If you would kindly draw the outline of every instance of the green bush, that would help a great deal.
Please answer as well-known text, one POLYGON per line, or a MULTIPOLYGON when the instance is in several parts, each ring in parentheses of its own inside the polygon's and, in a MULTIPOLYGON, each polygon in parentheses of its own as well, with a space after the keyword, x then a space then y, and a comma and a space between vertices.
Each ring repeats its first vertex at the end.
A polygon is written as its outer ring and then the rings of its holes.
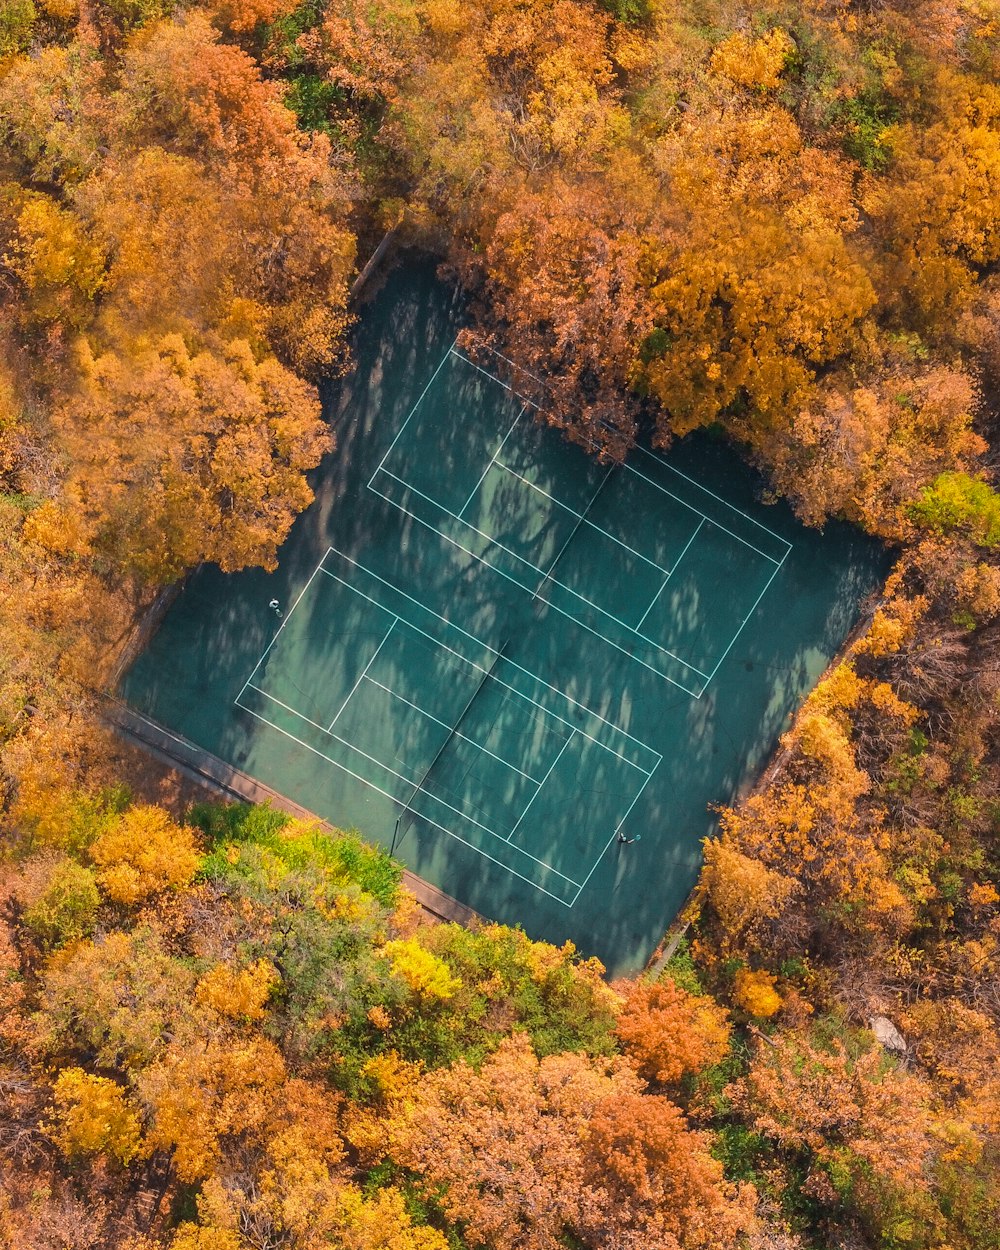
POLYGON ((266 850, 287 869, 304 870, 312 867, 325 873, 333 880, 344 884, 352 883, 387 907, 394 905, 402 875, 402 868, 385 853, 365 843, 354 833, 327 833, 311 826, 295 824, 289 816, 266 805, 228 804, 199 804, 190 811, 187 820, 204 834, 210 849, 202 864, 200 875, 206 879, 221 879, 257 871, 256 861, 251 862, 246 856, 233 857, 227 848, 234 845, 254 846, 266 850))
POLYGON ((0 6, 0 59, 13 55, 24 50, 30 43, 37 14, 33 0, 5 0, 0 6))
POLYGON ((921 527, 942 533, 963 532, 979 546, 990 548, 1000 545, 1000 496, 982 479, 960 472, 944 472, 922 491, 920 499, 909 507, 910 516, 921 527))
POLYGON ((93 930, 100 899, 94 876, 90 870, 70 858, 62 858, 51 864, 45 873, 45 878, 37 883, 41 889, 28 904, 21 916, 22 923, 39 945, 46 949, 51 950, 88 936, 93 930))

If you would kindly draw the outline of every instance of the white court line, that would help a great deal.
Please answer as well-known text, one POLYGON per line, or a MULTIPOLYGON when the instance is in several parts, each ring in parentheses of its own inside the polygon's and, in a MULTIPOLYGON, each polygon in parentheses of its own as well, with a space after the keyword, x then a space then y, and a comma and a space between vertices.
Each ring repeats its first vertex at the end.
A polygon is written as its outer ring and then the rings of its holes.
MULTIPOLYGON (((761 531, 782 544, 786 549, 780 561, 775 559, 717 521, 712 519, 691 504, 678 496, 661 484, 632 466, 626 463, 622 466, 630 472, 682 506, 693 512, 700 517, 699 525, 675 563, 669 573, 657 565, 665 575, 665 580, 648 606, 636 628, 632 629, 621 620, 563 584, 552 578, 553 583, 561 586, 567 592, 590 606, 603 615, 614 621, 622 627, 672 658, 689 670, 695 672, 706 680, 700 691, 696 693, 645 662, 632 655, 626 650, 591 628, 577 618, 564 611, 549 600, 549 606, 567 618, 573 620, 584 628, 610 645, 614 647, 645 667, 685 692, 691 697, 700 700, 724 661, 732 649, 745 626, 763 598, 788 555, 793 548, 793 544, 770 529, 744 511, 738 508, 682 471, 668 464, 660 457, 640 446, 636 445, 639 452, 652 460, 657 464, 690 484, 697 490, 715 500, 730 512, 740 516, 761 531), (681 659, 668 650, 639 632, 653 605, 657 600, 669 579, 677 568, 689 549, 695 537, 706 521, 710 524, 714 525, 721 531, 775 565, 774 570, 737 630, 713 668, 710 674, 706 674, 681 659)), ((368 483, 370 489, 376 490, 372 484, 379 471, 383 471, 406 488, 413 491, 453 518, 464 524, 468 524, 461 515, 456 515, 436 501, 428 497, 404 480, 384 469, 385 463, 403 429, 411 418, 439 372, 448 356, 452 355, 491 379, 513 394, 518 394, 512 387, 497 376, 489 371, 482 368, 459 351, 456 346, 458 339, 457 334, 455 339, 435 371, 414 407, 407 416, 406 420, 379 464, 368 483)), ((515 579, 511 578, 495 565, 475 553, 470 551, 435 527, 426 522, 392 499, 384 495, 379 491, 375 491, 400 510, 442 537, 464 552, 492 569, 516 585, 521 585, 515 579)), ((501 462, 497 461, 497 457, 507 438, 520 419, 524 412, 523 408, 491 460, 491 464, 495 462, 505 471, 511 473, 532 488, 538 491, 558 506, 579 517, 583 515, 576 512, 547 492, 536 486, 501 462)), ((542 571, 535 566, 507 548, 492 536, 484 533, 473 526, 469 527, 477 533, 518 561, 522 562, 542 575, 542 571)), ((541 380, 519 366, 501 353, 491 348, 487 348, 497 357, 504 360, 515 369, 535 378, 539 383, 544 385, 541 380)), ((613 541, 620 542, 615 536, 590 522, 583 517, 584 522, 613 541)), ((648 559, 625 544, 621 543, 624 548, 630 551, 638 558, 644 560, 648 559)), ((524 396, 519 396, 523 403, 537 409, 538 406, 524 396)), ((477 491, 489 470, 489 464, 476 486, 477 491)), ((463 513, 471 499, 471 495, 462 508, 463 513)))
MULTIPOLYGON (((793 548, 793 544, 759 521, 680 470, 669 464, 661 457, 636 443, 635 449, 669 471, 688 482, 698 490, 714 499, 730 511, 741 516, 762 531, 786 546, 789 551, 793 548)), ((517 371, 530 377, 542 386, 546 385, 544 379, 521 366, 491 346, 483 344, 483 348, 508 364, 517 371)), ((456 348, 457 337, 450 349, 454 354, 493 379, 507 390, 514 390, 511 386, 495 375, 477 365, 456 348)), ((679 498, 671 496, 684 506, 713 523, 711 518, 706 516, 699 509, 679 498)), ((514 391, 524 403, 541 411, 538 404, 514 391)), ((622 467, 643 476, 623 461, 622 467)), ((659 487, 669 494, 664 487, 659 487)), ((766 556, 765 552, 758 553, 766 556)), ((720 530, 725 528, 719 525, 720 530)))
MULTIPOLYGON (((444 728, 451 728, 448 724, 433 715, 395 691, 372 678, 366 677, 366 681, 387 693, 393 698, 405 704, 421 715, 444 728)), ((476 747, 481 753, 486 755, 538 786, 540 782, 502 757, 497 755, 467 736, 453 729, 455 737, 476 747)))
POLYGON ((482 368, 467 356, 460 351, 455 345, 458 337, 448 351, 458 359, 472 367, 485 376, 496 382, 526 403, 531 401, 526 400, 521 396, 507 383, 491 372, 482 368))
MULTIPOLYGON (((675 474, 718 502, 730 511, 741 516, 762 531, 786 546, 789 550, 793 549, 793 544, 759 521, 680 470, 669 464, 661 457, 636 443, 635 449, 669 471, 675 474)), ((508 364, 517 371, 531 378, 542 386, 546 385, 544 380, 492 347, 484 344, 483 348, 508 364)), ((456 355, 493 379, 506 389, 514 391, 512 387, 497 376, 477 365, 456 348, 457 337, 450 350, 456 355)), ((704 517, 698 508, 677 497, 677 502, 704 517)), ((527 397, 519 395, 523 402, 541 411, 540 407, 527 397)), ((623 462, 622 467, 635 472, 627 463, 623 462)), ((711 522, 711 517, 704 518, 711 522)))
POLYGON ((460 510, 458 516, 461 520, 462 515, 471 502, 492 466, 496 461, 505 444, 526 410, 525 406, 522 406, 515 419, 493 454, 490 460, 475 486, 460 510))
POLYGON ((666 587, 668 583, 702 528, 706 522, 706 518, 702 517, 674 564, 673 568, 667 574, 663 582, 650 602, 636 626, 636 632, 640 629, 662 592, 666 587))
MULTIPOLYGON (((575 737, 575 733, 565 739, 558 753, 546 772, 534 795, 531 796, 505 840, 509 843, 524 817, 561 758, 566 749, 575 737)), ((648 776, 643 784, 648 781, 648 776)))
MULTIPOLYGON (((261 688, 254 686, 250 686, 254 691, 278 705, 298 718, 328 734, 333 740, 370 762, 381 768, 390 775, 413 787, 413 781, 353 743, 319 725, 306 716, 261 688)), ((506 839, 468 813, 455 807, 430 791, 422 790, 435 802, 501 842, 507 841, 506 839)), ((541 866, 570 882, 573 886, 578 883, 519 847, 514 847, 521 853, 541 866)), ((304 746, 309 745, 300 740, 294 739, 304 746)), ((410 811, 417 810, 411 806, 410 811)), ((245 706, 243 710, 250 711, 245 706)))
MULTIPOLYGON (((717 521, 700 512, 653 479, 634 467, 624 466, 636 476, 672 499, 693 511, 697 515, 701 515, 707 522, 771 563, 778 565, 778 561, 717 521)), ((737 508, 732 511, 738 512, 737 508)))
MULTIPOLYGON (((519 394, 497 376, 482 368, 456 349, 458 335, 454 340, 390 445, 368 483, 369 488, 402 511, 455 545, 477 560, 505 576, 502 571, 485 559, 456 542, 374 487, 372 483, 380 470, 454 519, 464 524, 515 559, 525 564, 581 602, 585 603, 599 613, 671 658, 684 667, 706 680, 704 686, 696 693, 638 658, 577 618, 548 600, 549 606, 567 618, 572 620, 623 653, 696 699, 700 699, 723 661, 728 655, 749 618, 749 613, 737 630, 710 674, 706 674, 695 666, 683 660, 664 646, 640 632, 641 626, 666 583, 662 584, 637 626, 633 628, 583 595, 548 575, 531 563, 508 548, 494 537, 478 529, 463 518, 461 514, 466 508, 487 474, 492 463, 496 462, 505 471, 518 478, 560 507, 581 519, 584 523, 630 552, 635 556, 663 572, 667 580, 677 568, 690 546, 694 536, 689 541, 669 573, 617 538, 547 492, 529 482, 506 465, 496 459, 509 436, 524 414, 524 407, 508 431, 473 491, 457 515, 437 501, 426 495, 410 483, 383 467, 396 442, 418 407, 449 356, 453 356, 499 384, 513 394, 519 394)), ((775 565, 775 574, 792 548, 792 544, 745 512, 736 507, 683 472, 672 467, 656 455, 637 445, 640 452, 718 502, 731 512, 742 517, 787 548, 780 562, 768 554, 678 496, 661 484, 627 463, 623 463, 622 467, 701 518, 696 535, 706 521, 733 539, 775 565)), ((750 615, 755 610, 763 596, 763 591, 750 610, 750 615)), ((518 395, 525 405, 537 406, 525 397, 518 395)), ((493 351, 500 359, 508 360, 501 353, 493 351)), ((765 586, 765 592, 773 579, 773 575, 765 586)), ((549 567, 554 568, 559 556, 549 567)), ((515 584, 520 585, 515 579, 507 578, 515 584)), ((519 368, 513 362, 508 361, 515 368, 519 368)))
POLYGON ((791 549, 791 546, 776 566, 734 635, 726 649, 718 660, 706 685, 711 681, 735 644, 740 634, 754 613, 781 568, 791 549))
MULTIPOLYGON (((487 560, 485 556, 477 555, 475 551, 470 551, 468 547, 462 546, 460 542, 452 538, 450 534, 445 534, 445 530, 439 530, 436 525, 431 525, 431 521, 425 521, 423 516, 416 516, 416 512, 411 512, 408 507, 404 507, 389 495, 382 495, 382 491, 376 490, 375 494, 381 496, 387 503, 400 510, 404 516, 409 516, 411 520, 416 521, 416 524, 424 526, 431 531, 431 534, 435 534, 439 537, 466 554, 471 556, 475 560, 479 560, 480 564, 485 564, 487 569, 491 569, 502 577, 512 585, 521 587, 520 589, 530 593, 531 587, 526 585, 521 581, 517 581, 516 577, 512 577, 501 569, 499 565, 492 564, 487 560)), ((700 695, 672 677, 668 676, 659 669, 654 669, 651 664, 646 664, 646 660, 640 660, 638 656, 621 646, 604 635, 599 633, 584 621, 581 621, 579 616, 575 616, 561 608, 561 607, 550 600, 546 600, 546 606, 550 606, 552 611, 559 612, 559 616, 565 616, 567 620, 574 621, 580 628, 585 630, 607 644, 636 662, 636 664, 640 664, 662 680, 669 681, 671 686, 676 686, 678 690, 684 691, 686 695, 690 695, 691 699, 700 699, 700 695)), ((525 560, 521 560, 522 564, 527 564, 530 570, 536 567, 525 560)), ((654 644, 657 651, 661 651, 662 647, 658 644, 654 644)), ((515 669, 520 669, 520 664, 514 664, 515 669)), ((470 523, 462 520, 461 524, 466 525, 470 523)), ((375 486, 370 486, 369 490, 375 490, 375 486)), ((515 556, 515 559, 520 560, 521 556, 515 556)), ((527 672, 527 669, 521 669, 521 672, 527 672)), ((542 682, 542 685, 547 685, 547 682, 542 682)), ((596 712, 591 712, 591 715, 596 715, 596 712)), ((535 572, 542 572, 538 568, 535 572)), ((534 680, 540 680, 536 676, 534 680)), ((535 676, 533 673, 528 676, 535 676)), ((440 506, 435 503, 435 507, 440 506)), ((440 618, 444 621, 444 616, 440 618)), ((685 661, 680 661, 682 665, 685 661)), ((549 689, 555 689, 550 686, 549 689)), ((558 585, 562 585, 561 581, 558 585)))
MULTIPOLYGON (((371 782, 319 750, 302 741, 267 719, 236 701, 233 701, 240 709, 295 743, 330 763, 358 781, 397 804, 401 802, 399 798, 371 782)), ((572 903, 568 902, 488 854, 430 817, 417 812, 416 815, 445 834, 547 896, 571 909, 579 895, 579 890, 572 903)), ((511 847, 519 853, 525 854, 519 847, 511 847)), ((546 865, 541 865, 550 871, 557 872, 546 865)), ((573 886, 579 883, 570 882, 573 886)))
MULTIPOLYGON (((351 557, 330 545, 318 567, 324 574, 339 582, 350 590, 373 603, 385 612, 390 612, 373 598, 323 567, 323 562, 330 553, 354 566, 452 629, 466 637, 494 657, 500 655, 499 651, 446 618, 351 557)), ((506 656, 507 663, 559 697, 609 728, 613 734, 627 739, 656 758, 657 764, 662 761, 662 755, 626 731, 550 684, 506 656)), ((606 751, 634 767, 640 767, 587 733, 508 684, 494 677, 494 680, 536 707, 544 714, 552 717, 579 733, 589 738, 606 751)), ((488 671, 451 648, 409 621, 404 621, 407 626, 466 663, 471 664, 482 672, 488 671)))
POLYGON ((398 431, 383 456, 375 471, 377 473, 391 453, 397 442, 446 362, 452 354, 453 349, 458 340, 457 334, 451 346, 446 352, 398 431))
MULTIPOLYGON (((463 505, 458 515, 451 512, 436 500, 426 495, 410 483, 404 479, 400 478, 385 468, 385 463, 392 449, 392 444, 383 457, 369 481, 369 488, 380 470, 384 472, 422 497, 440 507, 450 515, 460 520, 464 519, 462 515, 476 493, 488 473, 491 466, 494 462, 498 464, 500 468, 517 478, 552 502, 578 519, 584 519, 584 523, 590 526, 597 531, 629 552, 637 558, 649 564, 665 575, 669 572, 657 563, 642 554, 617 537, 591 521, 584 518, 584 514, 577 511, 557 498, 549 492, 531 482, 502 461, 498 460, 499 455, 507 441, 510 435, 518 424, 525 411, 527 406, 538 407, 525 397, 518 395, 523 404, 522 408, 514 422, 505 435, 473 490, 463 505)), ((469 365, 508 390, 513 389, 493 374, 477 365, 466 357, 460 351, 456 350, 453 344, 448 353, 452 355, 457 359, 469 365)), ((679 499, 676 501, 684 507, 705 519, 701 513, 690 505, 679 499)), ((415 407, 407 417, 407 423, 413 414, 415 407)), ((417 401, 418 405, 421 401, 423 396, 417 401)), ((375 491, 379 494, 386 498, 381 492, 375 491)), ((426 394, 427 387, 423 393, 426 394)), ((512 391, 513 395, 518 393, 512 391)), ((536 571, 541 573, 541 569, 536 571)), ((629 467, 624 465, 620 467, 629 467)), ((486 537, 492 537, 487 534, 486 537)), ((398 433, 402 433, 402 429, 398 433)))
MULTIPOLYGON (((531 590, 482 556, 470 550, 437 527, 409 510, 389 496, 376 491, 384 499, 406 515, 461 551, 470 556, 527 593, 531 590)), ((632 660, 693 698, 699 698, 700 694, 692 690, 675 679, 637 657, 627 650, 584 623, 580 618, 567 612, 548 599, 547 606, 622 653, 632 660)), ((369 489, 376 490, 371 485, 369 489)), ((529 563, 528 567, 535 568, 529 563)), ((662 650, 657 646, 656 650, 662 650)))
MULTIPOLYGON (((494 676, 493 680, 519 697, 545 715, 586 737, 611 755, 639 771, 647 773, 642 767, 563 718, 558 713, 551 711, 527 695, 494 676)), ((508 659, 508 663, 575 706, 580 707, 590 716, 606 725, 616 733, 628 738, 650 754, 657 756, 658 761, 663 758, 659 753, 594 712, 577 703, 571 697, 551 686, 513 661, 508 659)), ((388 583, 378 575, 331 547, 330 551, 360 568, 370 576, 382 582, 426 612, 468 637, 493 655, 499 654, 494 649, 421 603, 409 595, 388 583)), ((406 626, 465 663, 484 673, 490 670, 470 660, 409 621, 403 621, 406 626)), ((322 567, 324 574, 379 607, 384 611, 389 611, 370 596, 358 590, 348 582, 322 567)))
POLYGON ((401 618, 395 616, 388 630, 372 654, 357 680, 327 728, 327 732, 331 732, 334 726, 367 673, 382 647, 401 618))
MULTIPOLYGON (((542 585, 547 583, 558 586, 570 595, 591 607, 603 616, 619 625, 623 629, 673 659, 683 667, 702 677, 708 676, 695 666, 683 660, 661 644, 634 629, 623 621, 556 578, 552 578, 543 570, 502 543, 492 535, 479 529, 467 520, 458 516, 431 497, 426 495, 413 485, 387 469, 381 469, 382 473, 426 501, 445 514, 487 540, 491 544, 534 571, 543 578, 542 585)), ((559 608, 549 600, 547 601, 551 607, 612 646, 634 659, 640 664, 644 663, 625 649, 588 625, 578 617, 559 608)), ((369 483, 369 488, 415 520, 426 525, 434 532, 451 541, 441 530, 427 522, 369 483)), ((496 566, 455 541, 456 546, 496 571, 501 572, 496 566)), ((645 666, 668 681, 673 680, 647 664, 645 666)), ((561 550, 558 556, 551 562, 550 568, 554 568, 562 554, 561 550)), ((680 683, 673 683, 686 690, 680 683)), ((518 586, 522 585, 511 578, 518 586)))
MULTIPOLYGON (((489 345, 483 344, 481 346, 498 358, 509 364, 515 369, 543 385, 546 385, 541 378, 524 368, 489 345)), ((453 344, 451 350, 458 356, 492 378, 507 389, 514 389, 504 382, 500 378, 477 365, 453 344)), ((518 396, 537 409, 539 406, 523 396, 518 396)))
POLYGON ((638 630, 642 626, 646 618, 659 598, 662 592, 666 587, 672 574, 668 574, 659 587, 645 610, 636 627, 638 630))
POLYGON ((598 855, 580 886, 577 894, 573 900, 574 906, 609 848, 617 839, 619 834, 635 805, 638 801, 652 774, 651 772, 648 778, 643 782, 625 813, 617 825, 612 836, 598 855))
MULTIPOLYGON (((532 706, 543 716, 555 720, 571 730, 570 737, 565 740, 557 758, 561 757, 569 741, 577 734, 596 744, 618 760, 644 773, 644 778, 635 797, 641 794, 653 773, 662 761, 662 755, 598 714, 582 706, 564 692, 558 690, 512 661, 513 666, 573 706, 578 707, 595 720, 605 725, 615 734, 630 741, 656 759, 652 769, 646 771, 625 756, 614 751, 585 731, 580 729, 526 695, 505 683, 495 679, 503 686, 532 706)), ((350 750, 360 755, 411 787, 412 780, 402 775, 339 736, 331 733, 324 727, 261 688, 252 685, 248 678, 234 704, 255 718, 316 755, 337 767, 358 781, 395 802, 400 802, 395 796, 334 759, 293 735, 241 703, 240 699, 247 688, 251 688, 264 697, 280 706, 297 718, 319 730, 350 750)), ((491 654, 497 654, 496 650, 463 630, 404 592, 399 590, 370 570, 332 547, 329 547, 296 599, 290 614, 298 605, 319 571, 334 579, 357 595, 367 600, 382 611, 394 617, 393 624, 379 645, 380 648, 396 623, 400 622, 426 638, 436 646, 455 656, 460 661, 480 671, 484 671, 481 666, 470 660, 403 618, 393 613, 364 592, 358 590, 323 567, 323 562, 331 552, 365 572, 374 579, 383 583, 423 610, 469 638, 491 654)), ((568 902, 467 841, 458 834, 417 810, 416 814, 425 821, 517 878, 567 907, 572 907, 579 896, 582 887, 579 887, 572 902, 568 902)), ((433 801, 497 839, 511 845, 512 849, 539 866, 564 880, 570 885, 579 886, 577 882, 555 869, 550 865, 511 843, 466 813, 452 806, 428 791, 433 801)), ((271 641, 253 669, 252 677, 276 641, 277 634, 271 641)), ((515 825, 515 830, 525 814, 523 810, 515 825)), ((525 807, 529 806, 537 794, 537 790, 525 807)), ((380 685, 370 678, 366 678, 370 683, 380 685)), ((633 799, 629 811, 637 800, 633 799)), ((539 789, 541 783, 533 782, 539 789)), ((474 743, 481 751, 485 749, 474 743)), ((506 763, 494 756, 500 762, 506 763)), ((554 767, 555 761, 549 771, 554 767)))

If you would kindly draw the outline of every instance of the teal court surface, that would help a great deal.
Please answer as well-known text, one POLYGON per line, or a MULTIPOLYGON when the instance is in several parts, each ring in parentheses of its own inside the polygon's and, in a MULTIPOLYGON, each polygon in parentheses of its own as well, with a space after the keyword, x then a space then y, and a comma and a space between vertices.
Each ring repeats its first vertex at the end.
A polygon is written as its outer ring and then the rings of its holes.
POLYGON ((296 524, 274 574, 199 569, 123 682, 122 693, 138 709, 321 815, 390 849, 414 871, 483 914, 600 956, 614 973, 634 970, 646 960, 696 876, 701 839, 714 829, 713 805, 729 801, 751 781, 856 616, 860 599, 878 583, 884 562, 878 550, 845 525, 805 531, 783 506, 762 506, 760 484, 726 447, 707 439, 686 442, 665 457, 638 448, 623 466, 602 466, 545 424, 496 356, 464 353, 455 339, 464 311, 428 267, 415 262, 396 274, 364 313, 357 340, 358 371, 327 397, 339 446, 315 475, 316 501, 296 524))

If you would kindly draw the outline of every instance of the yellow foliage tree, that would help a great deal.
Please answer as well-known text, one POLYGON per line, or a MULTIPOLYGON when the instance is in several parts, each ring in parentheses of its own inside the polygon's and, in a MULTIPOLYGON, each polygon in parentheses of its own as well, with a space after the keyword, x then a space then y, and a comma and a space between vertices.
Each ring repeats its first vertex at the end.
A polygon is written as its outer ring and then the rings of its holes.
POLYGON ((61 1071, 54 1086, 54 1119, 47 1127, 50 1134, 67 1157, 96 1154, 107 1155, 122 1164, 128 1164, 140 1153, 142 1143, 139 1117, 119 1085, 112 1080, 86 1073, 82 1068, 74 1067, 61 1071))
POLYGON ((280 1053, 271 1042, 256 1037, 246 1041, 220 1037, 211 1039, 198 1049, 175 1049, 141 1075, 139 1087, 151 1121, 147 1139, 151 1148, 170 1150, 178 1176, 186 1182, 200 1181, 211 1174, 220 1157, 222 1137, 240 1133, 251 1139, 265 1133, 285 1078, 285 1067, 280 1053))
POLYGON ((205 1227, 186 1220, 177 1227, 169 1244, 169 1250, 244 1250, 246 1243, 236 1232, 226 1229, 205 1227))
POLYGON ((782 28, 775 28, 756 39, 741 31, 734 32, 714 49, 709 66, 713 73, 724 76, 738 85, 762 91, 769 91, 778 88, 781 73, 795 49, 795 43, 782 28))
POLYGON ((427 950, 414 938, 389 941, 383 948, 383 954, 389 959, 393 973, 405 981, 417 996, 426 1001, 444 1001, 452 997, 461 986, 461 981, 452 975, 446 963, 437 956, 427 950))
POLYGON ((335 1222, 336 1245, 343 1250, 447 1250, 449 1243, 442 1233, 430 1227, 414 1225, 408 1212, 403 1194, 395 1188, 379 1189, 368 1199, 354 1186, 345 1186, 338 1195, 339 1210, 335 1222))
POLYGON ((86 341, 78 343, 76 387, 55 415, 62 442, 75 463, 64 501, 80 513, 94 544, 150 580, 169 579, 191 564, 208 558, 229 572, 255 562, 271 567, 295 516, 313 497, 303 474, 316 465, 331 441, 321 421, 315 392, 271 356, 258 361, 247 341, 215 341, 194 351, 178 333, 148 343, 137 343, 122 351, 95 355, 86 341))
POLYGON ((781 1008, 782 1000, 775 988, 777 978, 763 970, 754 971, 742 967, 736 974, 733 993, 734 1001, 748 1014, 760 1018, 766 1018, 775 1014, 781 1008))
POLYGON ((389 1153, 401 1125, 407 1125, 413 1108, 419 1081, 423 1071, 422 1065, 403 1060, 395 1050, 370 1057, 362 1066, 361 1074, 373 1093, 367 1103, 353 1103, 345 1114, 344 1134, 363 1160, 370 1165, 375 1165, 389 1153))
POLYGON ((204 975, 196 986, 197 1001, 225 1016, 250 1020, 259 1020, 264 1016, 266 1003, 280 978, 276 970, 270 962, 262 959, 245 968, 236 969, 227 964, 219 964, 204 975))
POLYGON ((729 936, 749 936, 765 921, 778 917, 787 903, 800 888, 794 878, 770 868, 760 860, 744 854, 735 847, 730 838, 710 839, 704 843, 704 865, 701 882, 708 898, 729 936))
MULTIPOLYGON (((46 322, 58 319, 69 325, 79 325, 90 313, 89 305, 104 281, 105 259, 100 247, 88 237, 83 223, 78 216, 41 192, 20 195, 13 239, 4 260, 25 285, 30 295, 25 304, 29 320, 46 322)), ((3 211, 3 197, 0 193, 0 218, 3 211)))
POLYGON ((197 870, 199 860, 194 831, 175 823, 161 807, 141 805, 130 808, 114 825, 102 832, 89 848, 90 858, 96 866, 98 883, 108 896, 116 902, 131 905, 143 902, 150 896, 188 884, 197 870))

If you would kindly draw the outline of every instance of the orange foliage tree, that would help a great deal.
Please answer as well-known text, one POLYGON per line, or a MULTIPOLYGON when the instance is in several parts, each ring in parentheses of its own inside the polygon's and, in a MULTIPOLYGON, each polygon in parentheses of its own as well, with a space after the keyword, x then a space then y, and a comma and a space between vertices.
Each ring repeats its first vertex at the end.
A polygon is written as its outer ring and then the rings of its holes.
POLYGON ((721 1061, 728 1049, 730 1029, 726 1014, 711 998, 695 996, 680 987, 667 975, 656 981, 639 980, 618 986, 626 998, 617 1022, 617 1034, 642 1075, 661 1084, 674 1084, 687 1074, 694 1073, 721 1061))
POLYGON ((723 1182, 721 1167, 708 1155, 705 1138, 689 1129, 680 1110, 665 1098, 642 1093, 635 1073, 620 1065, 598 1065, 578 1055, 566 1054, 537 1060, 523 1036, 513 1036, 476 1072, 463 1063, 423 1077, 410 1108, 402 1110, 395 1124, 392 1157, 422 1174, 422 1184, 439 1199, 450 1218, 464 1222, 472 1241, 505 1250, 558 1250, 567 1232, 597 1246, 611 1233, 644 1250, 667 1246, 720 1248, 752 1225, 751 1202, 723 1182))

